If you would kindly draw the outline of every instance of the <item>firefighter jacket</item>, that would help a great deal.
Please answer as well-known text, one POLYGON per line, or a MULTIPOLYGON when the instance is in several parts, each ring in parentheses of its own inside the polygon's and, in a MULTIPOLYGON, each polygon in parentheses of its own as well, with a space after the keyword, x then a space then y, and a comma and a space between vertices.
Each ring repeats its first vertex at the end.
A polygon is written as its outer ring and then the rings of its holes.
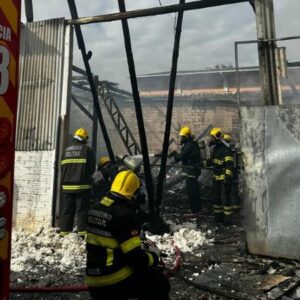
POLYGON ((66 148, 66 149, 61 160, 61 180, 62 188, 63 192, 72 193, 80 192, 92 189, 92 176, 95 170, 95 159, 91 148, 84 144, 76 141, 74 141, 72 145, 66 148))
POLYGON ((134 273, 142 274, 147 269, 158 263, 158 258, 156 254, 142 249, 142 245, 140 237, 140 227, 135 214, 132 209, 129 200, 120 197, 114 194, 109 193, 99 201, 90 209, 88 217, 88 224, 86 244, 87 254, 87 267, 86 271, 87 275, 86 280, 88 286, 100 287, 112 285, 122 281, 134 273))
POLYGON ((233 178, 234 161, 233 154, 231 147, 226 142, 220 141, 213 146, 212 154, 211 155, 211 159, 207 161, 206 165, 208 166, 212 166, 213 170, 213 176, 214 180, 221 181, 227 179, 229 180, 233 178))
POLYGON ((187 176, 188 177, 192 177, 199 176, 201 173, 200 165, 201 163, 201 155, 199 146, 197 142, 192 138, 190 138, 183 143, 180 153, 174 155, 175 161, 181 161, 183 166, 187 166, 189 168, 183 168, 182 173, 182 174, 187 176))

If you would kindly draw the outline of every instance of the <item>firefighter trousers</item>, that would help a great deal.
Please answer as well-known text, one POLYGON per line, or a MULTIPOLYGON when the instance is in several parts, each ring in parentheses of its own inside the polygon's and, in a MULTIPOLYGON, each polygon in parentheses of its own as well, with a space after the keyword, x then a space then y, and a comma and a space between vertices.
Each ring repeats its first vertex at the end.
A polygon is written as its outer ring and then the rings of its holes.
POLYGON ((213 203, 214 213, 215 219, 218 221, 223 221, 225 217, 225 219, 230 219, 233 211, 231 195, 232 193, 232 181, 216 180, 214 178, 213 183, 213 193, 214 205, 213 203), (222 199, 223 197, 223 188, 224 190, 224 199, 222 199))
POLYGON ((196 176, 187 176, 185 180, 186 192, 189 202, 190 207, 192 212, 194 213, 198 213, 201 209, 201 204, 200 193, 199 184, 196 176))
POLYGON ((82 192, 74 193, 63 193, 62 202, 62 206, 60 224, 60 231, 65 233, 72 232, 75 221, 76 219, 76 224, 78 228, 78 232, 82 232, 86 231, 88 211, 90 206, 90 190, 82 192))

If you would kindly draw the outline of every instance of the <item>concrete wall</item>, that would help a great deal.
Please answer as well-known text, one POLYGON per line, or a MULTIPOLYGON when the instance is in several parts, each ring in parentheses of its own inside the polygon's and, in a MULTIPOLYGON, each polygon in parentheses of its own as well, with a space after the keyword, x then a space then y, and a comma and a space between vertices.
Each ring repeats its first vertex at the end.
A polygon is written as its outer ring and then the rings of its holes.
POLYGON ((299 216, 300 206, 299 198, 300 194, 299 184, 300 172, 300 154, 299 150, 300 142, 300 106, 273 106, 261 107, 241 107, 241 148, 244 155, 244 192, 245 228, 248 248, 251 253, 263 255, 293 259, 300 259, 300 220, 299 216))
POLYGON ((51 224, 51 215, 53 199, 54 169, 55 151, 16 151, 15 156, 15 182, 14 197, 14 225, 29 229, 33 229, 36 227, 51 224))

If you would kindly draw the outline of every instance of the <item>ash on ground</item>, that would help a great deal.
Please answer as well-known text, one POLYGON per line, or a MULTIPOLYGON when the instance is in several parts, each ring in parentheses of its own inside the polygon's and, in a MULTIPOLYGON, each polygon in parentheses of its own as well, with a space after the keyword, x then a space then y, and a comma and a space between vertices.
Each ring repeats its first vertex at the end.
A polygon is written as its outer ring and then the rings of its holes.
MULTIPOLYGON (((170 298, 175 300, 218 299, 229 299, 206 291, 193 287, 193 284, 205 286, 229 294, 235 299, 300 299, 300 266, 299 262, 287 260, 278 260, 250 255, 246 251, 244 235, 240 213, 236 213, 234 219, 234 225, 226 227, 221 226, 215 223, 211 215, 211 204, 209 200, 205 201, 200 217, 192 219, 182 188, 165 195, 162 207, 162 215, 165 223, 169 225, 170 231, 159 236, 146 231, 147 238, 155 242, 167 257, 163 259, 168 267, 172 269, 175 257, 174 244, 182 250, 182 264, 177 274, 186 278, 189 282, 185 282, 176 276, 170 276, 171 288, 170 298)), ((84 285, 86 255, 85 250, 85 242, 78 237, 75 233, 63 238, 59 237, 53 228, 42 228, 36 233, 29 234, 19 229, 15 229, 13 233, 11 271, 11 287, 41 287, 84 285)), ((39 293, 12 293, 9 299, 89 299, 88 292, 78 292, 76 293, 47 294, 39 293)))

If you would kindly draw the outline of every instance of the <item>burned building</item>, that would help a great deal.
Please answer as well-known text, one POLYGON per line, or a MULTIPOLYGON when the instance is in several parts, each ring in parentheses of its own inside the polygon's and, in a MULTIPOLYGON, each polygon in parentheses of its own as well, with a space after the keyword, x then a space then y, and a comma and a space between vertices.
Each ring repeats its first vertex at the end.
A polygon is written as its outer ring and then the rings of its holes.
MULTIPOLYGON (((211 100, 222 100, 235 101, 237 92, 237 74, 234 68, 230 67, 228 68, 220 68, 203 70, 185 71, 179 71, 177 75, 175 93, 175 97, 183 97, 202 100, 210 99, 211 100)), ((239 88, 241 95, 242 104, 252 105, 256 105, 262 104, 261 99, 261 91, 259 67, 244 67, 239 69, 239 88)), ((145 98, 151 98, 155 99, 168 96, 169 72, 163 72, 161 73, 156 73, 140 75, 138 77, 140 95, 145 98)), ((283 99, 285 103, 300 103, 299 95, 300 87, 300 63, 290 63, 288 66, 288 79, 281 79, 281 90, 283 94, 283 99)))

